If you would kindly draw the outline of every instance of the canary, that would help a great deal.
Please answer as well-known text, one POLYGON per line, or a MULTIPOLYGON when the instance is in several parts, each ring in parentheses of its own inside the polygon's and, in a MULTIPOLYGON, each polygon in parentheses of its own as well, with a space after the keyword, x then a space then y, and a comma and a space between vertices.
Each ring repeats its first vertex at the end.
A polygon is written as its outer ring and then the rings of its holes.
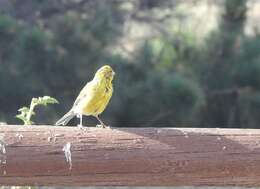
POLYGON ((80 122, 79 127, 82 127, 82 115, 91 116, 93 116, 97 118, 103 128, 107 127, 104 123, 99 117, 100 114, 104 111, 112 96, 113 92, 113 87, 112 83, 115 73, 111 67, 107 65, 100 67, 96 73, 92 81, 88 82, 85 86, 81 91, 75 101, 70 111, 66 113, 63 117, 56 122, 56 125, 65 125, 75 116, 79 117, 80 118, 80 122))

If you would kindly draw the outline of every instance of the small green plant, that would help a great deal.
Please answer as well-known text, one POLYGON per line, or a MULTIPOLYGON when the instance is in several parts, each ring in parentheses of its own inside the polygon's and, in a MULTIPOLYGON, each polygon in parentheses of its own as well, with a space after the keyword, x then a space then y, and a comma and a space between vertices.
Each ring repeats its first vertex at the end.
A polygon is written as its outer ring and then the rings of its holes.
POLYGON ((23 107, 18 110, 21 113, 17 115, 16 114, 16 119, 17 118, 23 121, 24 125, 30 125, 34 123, 31 119, 32 115, 35 115, 34 108, 38 105, 42 105, 47 106, 48 104, 52 104, 59 103, 56 99, 49 96, 42 96, 44 97, 32 98, 31 103, 29 108, 27 107, 23 107))

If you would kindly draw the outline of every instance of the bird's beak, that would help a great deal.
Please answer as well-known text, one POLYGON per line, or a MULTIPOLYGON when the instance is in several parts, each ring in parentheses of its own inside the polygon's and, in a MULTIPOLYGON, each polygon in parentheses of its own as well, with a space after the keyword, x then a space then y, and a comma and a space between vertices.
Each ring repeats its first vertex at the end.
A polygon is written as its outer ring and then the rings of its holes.
POLYGON ((114 77, 116 75, 114 71, 113 70, 112 74, 114 77))

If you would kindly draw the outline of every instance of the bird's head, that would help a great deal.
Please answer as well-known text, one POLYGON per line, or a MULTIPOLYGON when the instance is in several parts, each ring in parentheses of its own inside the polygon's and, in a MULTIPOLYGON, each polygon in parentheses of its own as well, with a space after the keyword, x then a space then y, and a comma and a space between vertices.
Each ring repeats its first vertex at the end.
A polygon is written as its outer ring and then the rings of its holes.
POLYGON ((108 65, 104 65, 106 66, 103 66, 99 69, 98 70, 95 75, 95 78, 101 79, 105 79, 110 81, 111 82, 113 80, 115 73, 112 68, 108 65))

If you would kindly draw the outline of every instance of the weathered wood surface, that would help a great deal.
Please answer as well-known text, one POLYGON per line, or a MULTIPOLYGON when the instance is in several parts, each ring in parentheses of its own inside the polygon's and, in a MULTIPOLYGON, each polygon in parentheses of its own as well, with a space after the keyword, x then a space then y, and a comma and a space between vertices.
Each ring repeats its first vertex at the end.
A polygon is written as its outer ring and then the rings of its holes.
POLYGON ((95 186, 99 185, 112 186, 118 185, 137 186, 185 186, 190 185, 199 186, 203 185, 218 186, 238 185, 243 186, 260 186, 260 130, 246 129, 208 129, 186 128, 115 128, 111 129, 89 128, 82 130, 75 127, 31 126, 0 126, 0 161, 0 185, 44 185, 95 186), (65 160, 65 152, 69 156, 71 151, 71 164, 65 160), (70 142, 71 147, 64 151, 64 146, 70 142))

